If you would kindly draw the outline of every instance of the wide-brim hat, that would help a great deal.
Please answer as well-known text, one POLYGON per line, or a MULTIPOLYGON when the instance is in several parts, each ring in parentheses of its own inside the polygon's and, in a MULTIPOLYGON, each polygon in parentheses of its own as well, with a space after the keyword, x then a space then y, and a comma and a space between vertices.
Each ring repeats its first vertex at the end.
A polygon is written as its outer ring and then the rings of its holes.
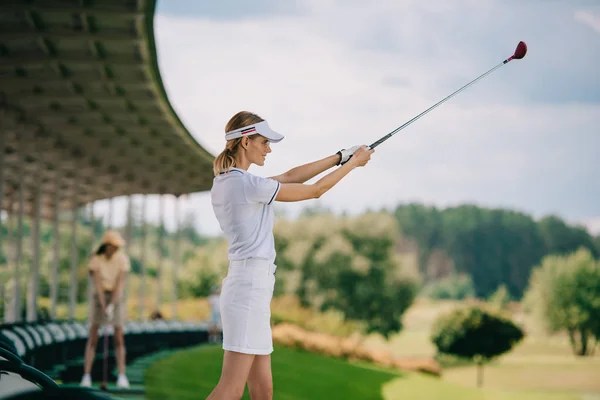
POLYGON ((242 137, 247 136, 258 134, 268 139, 273 143, 280 142, 285 136, 271 129, 266 120, 258 123, 253 124, 234 130, 230 131, 225 134, 225 137, 227 141, 235 139, 242 137))
POLYGON ((124 239, 118 231, 110 230, 106 230, 108 231, 105 231, 102 237, 102 242, 106 244, 110 244, 115 246, 117 247, 121 247, 125 244, 125 240, 124 239))

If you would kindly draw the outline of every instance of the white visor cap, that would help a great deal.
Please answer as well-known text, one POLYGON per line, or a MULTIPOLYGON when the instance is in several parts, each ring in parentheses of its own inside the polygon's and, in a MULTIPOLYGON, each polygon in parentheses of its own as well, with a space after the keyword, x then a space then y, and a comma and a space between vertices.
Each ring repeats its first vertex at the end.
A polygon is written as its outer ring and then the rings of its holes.
POLYGON ((266 120, 258 123, 246 126, 226 133, 225 137, 227 141, 242 137, 247 136, 258 134, 268 139, 274 143, 280 142, 285 136, 276 132, 271 129, 266 120))

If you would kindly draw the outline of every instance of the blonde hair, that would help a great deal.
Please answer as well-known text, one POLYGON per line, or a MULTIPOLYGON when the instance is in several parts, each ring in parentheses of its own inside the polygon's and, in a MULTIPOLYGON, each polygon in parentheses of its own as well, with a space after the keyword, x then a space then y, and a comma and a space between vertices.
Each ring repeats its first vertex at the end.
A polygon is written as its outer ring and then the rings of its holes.
MULTIPOLYGON (((242 138, 239 138, 227 141, 224 150, 215 158, 213 165, 213 171, 215 176, 219 175, 219 173, 227 171, 236 166, 234 157, 239 149, 242 138)), ((256 114, 246 111, 240 111, 231 118, 226 125, 225 130, 226 133, 253 124, 264 121, 263 119, 256 114)))

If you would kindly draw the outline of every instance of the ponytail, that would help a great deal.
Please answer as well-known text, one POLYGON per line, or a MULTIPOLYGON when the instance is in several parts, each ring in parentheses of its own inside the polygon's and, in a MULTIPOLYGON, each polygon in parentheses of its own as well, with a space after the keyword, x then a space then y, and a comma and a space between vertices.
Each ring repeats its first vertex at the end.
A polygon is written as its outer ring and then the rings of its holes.
MULTIPOLYGON (((235 152, 230 148, 234 146, 229 146, 228 142, 228 146, 218 155, 214 161, 213 166, 213 171, 215 176, 219 175, 219 173, 224 172, 230 170, 230 168, 235 167, 235 159, 233 156, 235 152)), ((237 144, 242 140, 236 140, 235 146, 235 150, 237 150, 237 144)))

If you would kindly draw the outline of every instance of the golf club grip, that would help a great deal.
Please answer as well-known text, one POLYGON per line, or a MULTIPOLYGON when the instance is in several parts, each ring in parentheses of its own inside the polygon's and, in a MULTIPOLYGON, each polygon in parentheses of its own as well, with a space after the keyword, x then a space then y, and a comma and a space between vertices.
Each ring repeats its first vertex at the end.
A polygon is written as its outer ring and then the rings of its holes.
POLYGON ((391 133, 390 133, 373 143, 374 144, 369 145, 369 148, 372 149, 376 147, 394 135, 391 133))

